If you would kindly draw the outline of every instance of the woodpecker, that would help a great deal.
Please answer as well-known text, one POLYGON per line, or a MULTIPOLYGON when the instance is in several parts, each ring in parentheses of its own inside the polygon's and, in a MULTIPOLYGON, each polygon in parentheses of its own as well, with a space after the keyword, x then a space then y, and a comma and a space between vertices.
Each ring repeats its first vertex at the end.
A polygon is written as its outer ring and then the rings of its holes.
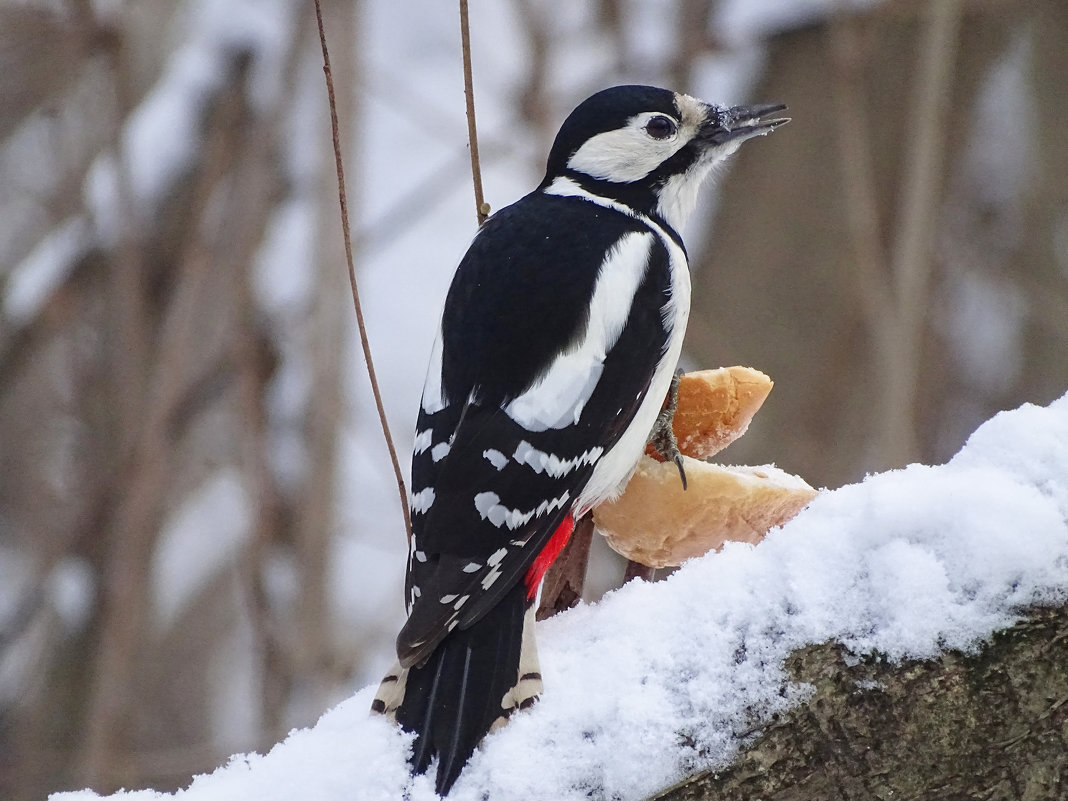
POLYGON ((413 773, 424 773, 436 758, 436 790, 445 796, 483 736, 535 701, 542 688, 534 637, 534 614, 541 578, 569 538, 577 517, 622 490, 652 434, 674 376, 689 312, 690 284, 686 251, 679 233, 695 205, 699 186, 715 165, 752 137, 768 133, 789 119, 771 116, 786 106, 723 107, 657 87, 629 85, 604 89, 581 103, 565 120, 550 150, 544 179, 534 191, 490 217, 475 236, 449 287, 422 395, 412 461, 412 539, 406 579, 407 621, 397 639, 398 662, 384 679, 372 707, 415 734, 410 762, 413 773))

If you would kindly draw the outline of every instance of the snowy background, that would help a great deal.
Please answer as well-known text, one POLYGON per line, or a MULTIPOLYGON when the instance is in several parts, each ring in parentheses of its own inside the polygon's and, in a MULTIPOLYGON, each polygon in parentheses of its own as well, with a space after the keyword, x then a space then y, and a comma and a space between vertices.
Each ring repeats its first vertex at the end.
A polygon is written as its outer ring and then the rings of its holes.
MULTIPOLYGON (((292 0, 99 0, 79 2, 0 0, 0 798, 22 801, 66 788, 182 787, 236 753, 261 751, 193 784, 190 797, 341 795, 359 785, 372 797, 397 798, 403 786, 403 738, 366 717, 368 690, 386 667, 402 617, 403 525, 357 344, 344 274, 320 55, 309 4, 292 0)), ((1066 402, 997 419, 946 466, 862 476, 913 461, 942 463, 996 410, 1052 401, 1068 389, 1068 203, 1060 108, 1063 13, 1038 3, 965 15, 959 28, 949 127, 923 313, 897 315, 921 331, 902 358, 916 367, 906 451, 891 456, 878 417, 881 324, 864 302, 863 249, 850 239, 838 153, 840 108, 826 105, 870 79, 867 154, 877 188, 875 224, 889 254, 900 233, 897 207, 912 122, 906 112, 924 17, 860 2, 842 34, 823 0, 569 2, 473 3, 475 89, 486 200, 499 209, 536 185, 558 121, 592 90, 630 80, 679 88, 711 101, 788 101, 794 123, 744 150, 708 194, 686 237, 694 265, 695 305, 687 365, 751 364, 769 372, 778 385, 748 434, 725 458, 777 464, 833 491, 760 548, 729 548, 651 586, 632 586, 544 626, 547 696, 537 710, 491 741, 453 794, 524 798, 524 781, 554 799, 597 785, 631 798, 669 783, 690 759, 720 764, 738 744, 732 736, 805 694, 781 674, 781 659, 797 644, 838 638, 852 648, 908 656, 974 643, 1027 604, 1064 598, 1066 402), (852 79, 832 56, 844 41, 872 58, 852 79), (513 780, 490 768, 518 749, 532 753, 513 780), (671 748, 678 725, 692 729, 701 756, 671 748), (612 682, 590 668, 612 663, 612 682), (784 240, 782 252, 750 251, 784 240)), ((325 3, 342 110, 361 295, 383 394, 404 469, 432 333, 451 273, 474 232, 456 10, 448 3, 325 3)), ((595 553, 590 599, 619 584, 621 564, 595 553)))

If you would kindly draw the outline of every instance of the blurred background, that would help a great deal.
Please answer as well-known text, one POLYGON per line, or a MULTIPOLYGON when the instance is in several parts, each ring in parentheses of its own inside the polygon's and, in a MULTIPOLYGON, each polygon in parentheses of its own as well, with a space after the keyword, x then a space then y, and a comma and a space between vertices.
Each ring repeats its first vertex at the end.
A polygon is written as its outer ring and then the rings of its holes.
MULTIPOLYGON (((0 0, 0 798, 21 801, 66 788, 180 787, 239 752, 266 749, 384 671, 401 621, 405 543, 400 507, 361 360, 344 259, 321 58, 311 0, 0 0)), ((1063 0, 596 0, 471 2, 475 89, 487 202, 499 209, 535 186, 558 123, 587 94, 620 81, 659 84, 717 102, 788 102, 793 124, 745 146, 718 178, 686 232, 695 282, 686 367, 747 364, 769 372, 777 386, 746 437, 722 455, 729 461, 775 464, 832 488, 878 470, 948 459, 983 419, 1024 402, 1045 404, 1068 390, 1068 9, 1063 0)), ((345 146, 357 272, 383 393, 405 469, 426 361, 449 277, 474 232, 456 4, 434 0, 323 0, 345 146)), ((622 565, 596 553, 590 596, 618 583, 622 565)))

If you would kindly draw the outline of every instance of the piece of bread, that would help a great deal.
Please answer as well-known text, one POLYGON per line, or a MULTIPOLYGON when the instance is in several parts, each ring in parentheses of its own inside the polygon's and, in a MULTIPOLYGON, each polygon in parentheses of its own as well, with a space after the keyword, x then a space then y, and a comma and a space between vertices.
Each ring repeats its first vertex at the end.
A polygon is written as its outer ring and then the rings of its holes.
MULTIPOLYGON (((706 459, 718 452, 745 433, 751 420, 772 389, 773 383, 767 375, 753 368, 734 366, 683 374, 678 389, 678 403, 672 426, 681 453, 696 459, 706 459)), ((646 452, 654 458, 659 458, 650 446, 646 452)))
POLYGON ((595 524, 614 550, 633 561, 655 568, 679 565, 685 560, 721 547, 725 541, 759 542, 770 529, 791 519, 818 493, 803 480, 774 467, 725 467, 703 461, 742 436, 774 385, 768 376, 756 369, 735 366, 691 373, 681 376, 673 425, 689 486, 684 492, 676 464, 664 462, 650 445, 620 498, 600 505, 593 510, 595 524))
POLYGON ((791 519, 818 493, 804 480, 772 466, 756 467, 727 467, 683 457, 688 486, 684 492, 676 465, 643 456, 624 492, 618 499, 598 505, 593 512, 595 525, 614 550, 631 560, 655 568, 679 565, 684 561, 720 547, 726 541, 758 543, 770 529, 791 519))

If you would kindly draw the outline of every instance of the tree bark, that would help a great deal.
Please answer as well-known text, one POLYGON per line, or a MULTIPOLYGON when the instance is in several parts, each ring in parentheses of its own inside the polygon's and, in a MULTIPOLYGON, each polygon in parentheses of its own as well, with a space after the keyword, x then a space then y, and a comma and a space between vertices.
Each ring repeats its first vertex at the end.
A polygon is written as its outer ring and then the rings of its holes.
POLYGON ((1012 799, 1016 801, 1063 798, 1068 794, 1068 607, 1032 610, 1022 622, 999 633, 975 655, 949 651, 939 659, 892 664, 877 656, 851 664, 838 644, 811 645, 791 657, 789 666, 797 680, 814 686, 812 698, 766 727, 727 768, 696 775, 654 797, 656 801, 758 799, 773 801, 800 799, 947 799, 1012 799))

